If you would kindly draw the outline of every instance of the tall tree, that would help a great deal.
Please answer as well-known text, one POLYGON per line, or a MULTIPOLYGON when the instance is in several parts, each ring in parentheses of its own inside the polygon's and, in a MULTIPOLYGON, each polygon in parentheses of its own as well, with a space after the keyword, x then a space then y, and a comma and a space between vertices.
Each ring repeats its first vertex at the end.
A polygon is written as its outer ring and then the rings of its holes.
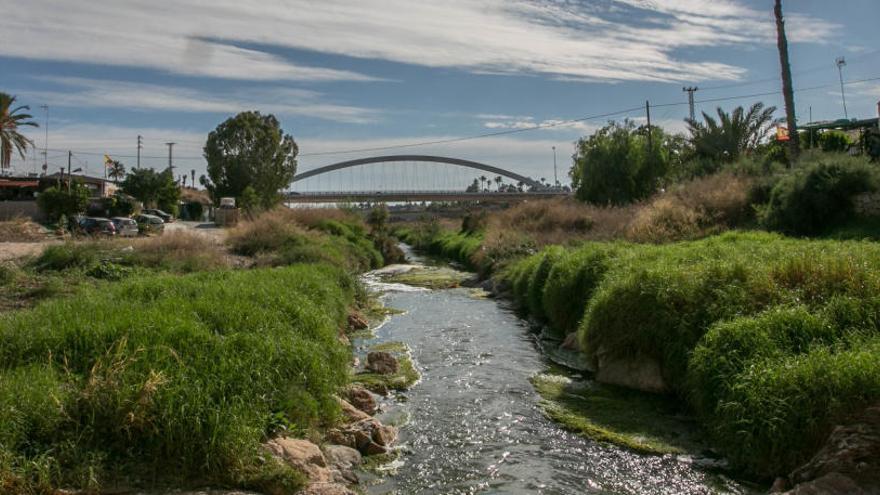
POLYGON ((117 160, 112 160, 109 167, 107 172, 108 176, 114 180, 114 183, 118 184, 120 179, 124 178, 126 174, 126 170, 124 164, 117 160))
POLYGON ((221 197, 240 197, 249 185, 259 198, 260 206, 267 208, 276 205, 280 198, 279 191, 289 184, 296 172, 298 148, 292 136, 284 134, 277 119, 272 115, 262 115, 258 112, 242 112, 220 124, 208 137, 204 150, 210 182, 209 190, 216 201, 221 197))
POLYGON ((775 4, 774 11, 776 20, 777 34, 777 42, 780 59, 786 117, 789 137, 789 146, 790 158, 792 162, 796 161, 799 155, 800 149, 799 136, 797 131, 792 79, 789 59, 788 54, 788 48, 783 16, 781 0, 775 0, 775 4))
POLYGON ((28 145, 33 145, 32 141, 20 133, 18 129, 23 126, 38 127, 38 124, 32 121, 33 116, 22 111, 29 111, 29 106, 24 105, 13 107, 17 97, 0 92, 0 169, 10 168, 13 150, 17 151, 21 158, 25 158, 28 145))
POLYGON ((169 168, 161 172, 145 168, 134 168, 124 179, 121 186, 123 192, 132 196, 147 206, 155 206, 169 213, 176 214, 178 201, 180 196, 180 190, 174 179, 173 174, 169 168))

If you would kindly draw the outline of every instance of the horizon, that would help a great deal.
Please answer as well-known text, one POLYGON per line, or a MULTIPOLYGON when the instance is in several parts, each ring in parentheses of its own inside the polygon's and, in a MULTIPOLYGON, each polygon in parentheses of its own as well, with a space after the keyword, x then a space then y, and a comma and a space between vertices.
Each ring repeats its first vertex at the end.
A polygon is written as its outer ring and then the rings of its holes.
MULTIPOLYGON (((574 142, 613 119, 643 122, 645 100, 652 102, 652 123, 673 132, 683 132, 689 106, 682 86, 698 86, 696 114, 762 101, 783 111, 772 11, 769 2, 742 0, 706 3, 695 0, 605 0, 594 2, 515 1, 454 2, 440 6, 392 2, 329 2, 318 5, 295 1, 260 7, 250 2, 199 7, 188 1, 158 9, 135 2, 58 6, 49 0, 30 1, 27 9, 11 9, 11 0, 0 0, 9 14, 0 19, 0 59, 6 68, 0 86, 29 108, 40 128, 24 130, 36 145, 25 161, 15 157, 12 169, 19 173, 39 171, 45 142, 44 104, 49 106, 49 171, 66 164, 67 149, 74 151, 75 166, 100 177, 103 153, 134 167, 138 134, 144 136, 143 167, 167 167, 167 142, 175 142, 174 165, 182 170, 206 170, 201 148, 208 133, 226 118, 246 109, 274 114, 300 147, 298 172, 377 153, 344 151, 383 148, 378 154, 414 153, 442 155, 484 162, 535 178, 553 176, 553 147, 558 151, 559 176, 565 183, 574 142), (411 144, 448 140, 454 142, 417 146, 411 144)), ((799 122, 843 119, 836 57, 845 56, 846 103, 850 118, 876 117, 880 90, 878 35, 870 19, 880 18, 880 3, 854 0, 838 6, 816 1, 789 3, 786 14, 799 122)))

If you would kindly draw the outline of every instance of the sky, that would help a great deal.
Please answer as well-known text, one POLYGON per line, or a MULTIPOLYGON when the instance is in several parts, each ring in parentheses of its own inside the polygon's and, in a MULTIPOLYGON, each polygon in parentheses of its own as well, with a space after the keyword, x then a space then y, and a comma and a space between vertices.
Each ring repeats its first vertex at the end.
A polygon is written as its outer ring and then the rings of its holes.
MULTIPOLYGON (((101 176, 103 153, 134 167, 138 134, 143 136, 142 167, 167 167, 167 142, 174 142, 174 164, 178 173, 206 171, 202 150, 206 135, 221 122, 240 111, 251 110, 274 114, 299 145, 299 172, 351 158, 400 153, 434 154, 480 161, 535 178, 552 178, 555 146, 560 180, 566 182, 575 142, 612 119, 645 122, 645 102, 650 100, 652 122, 672 132, 684 132, 688 108, 682 86, 696 86, 697 112, 762 102, 782 108, 772 0, 211 0, 149 0, 0 0, 0 90, 17 96, 20 104, 29 105, 40 129, 26 129, 37 149, 24 160, 16 158, 12 165, 19 173, 34 172, 42 163, 48 105, 48 159, 50 171, 67 164, 67 150, 73 150, 73 166, 101 176), (393 146, 449 140, 453 142, 397 148, 393 146), (517 132, 464 140, 454 139, 509 131, 517 132)), ((880 2, 873 0, 785 0, 787 24, 799 122, 836 119, 844 117, 836 58, 845 57, 846 104, 849 118, 875 117, 880 96, 880 2)), ((303 190, 357 184, 357 173, 301 183, 303 190)), ((466 180, 478 173, 460 170, 451 180, 466 180)))

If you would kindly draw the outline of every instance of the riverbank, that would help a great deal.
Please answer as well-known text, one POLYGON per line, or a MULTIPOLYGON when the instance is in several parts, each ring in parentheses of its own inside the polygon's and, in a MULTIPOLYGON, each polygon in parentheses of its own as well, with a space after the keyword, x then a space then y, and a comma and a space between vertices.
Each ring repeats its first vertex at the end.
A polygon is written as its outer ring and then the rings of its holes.
POLYGON ((236 487, 271 493, 293 493, 311 483, 349 493, 342 483, 351 483, 335 457, 354 455, 337 445, 318 450, 321 439, 331 431, 373 434, 372 442, 384 450, 394 440, 394 431, 339 398, 351 394, 352 356, 346 333, 357 326, 357 307, 366 310, 368 295, 352 274, 384 262, 361 220, 338 212, 328 213, 322 222, 282 212, 247 223, 230 234, 227 245, 175 232, 153 239, 65 243, 47 247, 39 256, 3 265, 0 290, 6 300, 17 301, 22 285, 30 285, 27 301, 0 313, 0 493, 52 493, 61 488, 100 492, 125 490, 203 487, 236 487))
MULTIPOLYGON (((775 235, 732 233, 701 240, 663 245, 642 245, 623 243, 589 243, 571 247, 551 246, 533 255, 502 260, 493 276, 496 291, 513 299, 523 313, 544 325, 559 342, 582 351, 597 381, 677 396, 701 421, 712 443, 742 472, 760 479, 787 478, 794 483, 792 472, 819 452, 836 425, 845 425, 880 400, 880 359, 877 302, 880 291, 880 249, 874 243, 794 240, 775 235)), ((422 238, 404 230, 403 237, 436 252, 473 265, 482 247, 479 235, 444 232, 422 238)))

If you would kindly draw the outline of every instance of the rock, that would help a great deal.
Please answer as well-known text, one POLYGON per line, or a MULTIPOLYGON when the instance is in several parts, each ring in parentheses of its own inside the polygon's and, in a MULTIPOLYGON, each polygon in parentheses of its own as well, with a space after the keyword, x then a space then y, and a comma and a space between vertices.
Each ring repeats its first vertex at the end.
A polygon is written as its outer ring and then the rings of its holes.
POLYGON ((350 329, 355 330, 362 330, 368 328, 368 322, 366 318, 360 313, 356 311, 353 311, 348 314, 348 325, 350 329))
POLYGON ((326 436, 327 440, 335 444, 355 449, 363 455, 372 455, 386 453, 391 444, 396 440, 397 430, 393 427, 384 425, 372 417, 349 424, 342 428, 337 428, 329 431, 326 436))
POLYGON ((565 338, 563 342, 560 346, 562 349, 576 351, 582 351, 579 340, 577 337, 577 332, 573 332, 568 334, 565 338))
MULTIPOLYGON (((831 489, 850 489, 850 481, 858 486, 861 492, 851 491, 847 493, 880 493, 880 404, 875 404, 848 419, 845 424, 835 427, 822 447, 809 462, 792 472, 789 477, 789 481, 797 486, 788 493, 815 493, 811 491, 798 491, 824 488, 831 489)), ((845 493, 841 491, 832 493, 845 493)))
POLYGON ((318 446, 308 440, 281 437, 270 440, 265 446, 270 452, 307 476, 311 482, 328 482, 331 478, 331 473, 327 466, 326 459, 318 446))
POLYGON ((369 415, 375 414, 378 409, 378 405, 372 394, 364 388, 359 386, 350 386, 345 392, 345 397, 351 405, 369 415))
POLYGON ((391 426, 381 425, 373 429, 371 437, 374 442, 382 446, 387 447, 394 443, 397 437, 397 429, 391 426))
POLYGON ((367 356, 367 369, 379 374, 393 374, 398 372, 399 368, 399 364, 397 359, 393 355, 388 352, 382 351, 370 351, 367 356))
POLYGON ((784 495, 867 495, 871 493, 878 493, 874 491, 870 492, 864 490, 853 480, 845 475, 838 473, 828 473, 821 477, 811 481, 799 484, 789 491, 784 495))
POLYGON ((321 483, 313 483, 307 486, 303 491, 299 492, 302 495, 357 495, 357 493, 348 488, 344 484, 329 482, 323 482, 321 483))
POLYGON ((597 382, 611 384, 653 393, 667 393, 668 388, 662 376, 661 366, 656 359, 643 355, 621 357, 615 356, 601 348, 596 353, 597 370, 595 376, 597 382))
POLYGON ((360 465, 363 461, 360 452, 350 447, 342 445, 334 445, 325 445, 323 449, 326 459, 329 465, 337 469, 350 469, 360 465))
POLYGON ((336 399, 340 406, 342 411, 343 416, 346 418, 346 422, 350 423, 355 422, 361 421, 365 419, 371 418, 369 415, 353 406, 352 404, 336 396, 336 399))
POLYGON ((774 481, 768 493, 780 493, 785 492, 788 485, 788 481, 784 478, 778 476, 774 481))

